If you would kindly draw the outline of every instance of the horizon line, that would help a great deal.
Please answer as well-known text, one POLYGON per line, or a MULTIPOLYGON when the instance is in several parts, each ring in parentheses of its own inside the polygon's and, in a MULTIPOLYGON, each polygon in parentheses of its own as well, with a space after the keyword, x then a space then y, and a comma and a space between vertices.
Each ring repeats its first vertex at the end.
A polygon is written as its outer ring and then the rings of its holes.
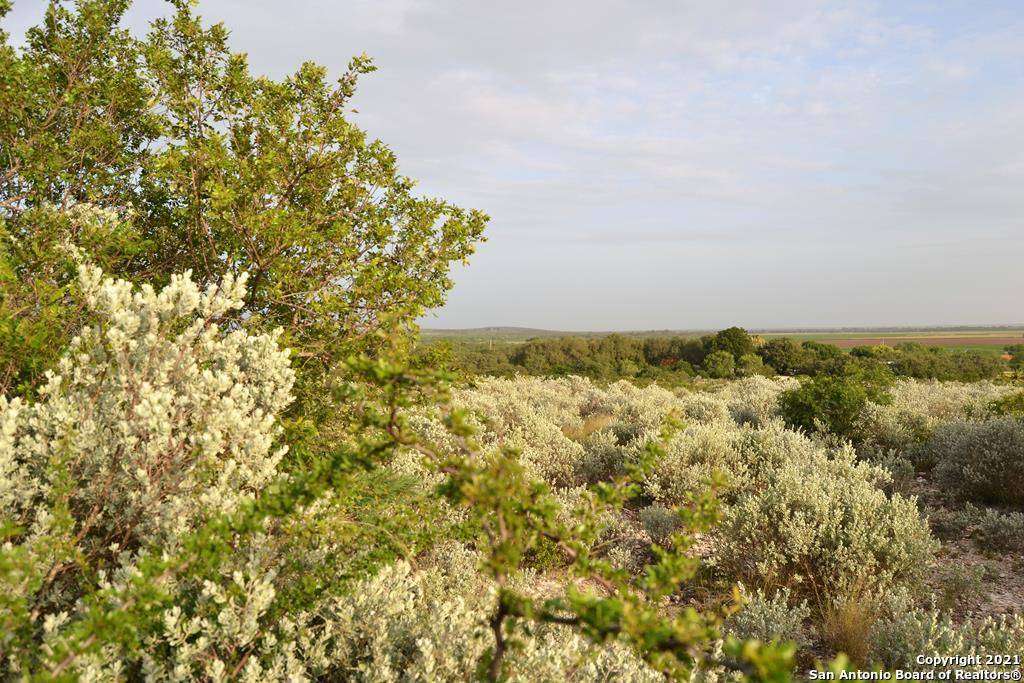
POLYGON ((987 324, 969 324, 912 325, 822 326, 754 327, 745 327, 741 325, 732 325, 724 327, 674 328, 636 328, 612 330, 608 329, 559 329, 518 325, 488 325, 465 327, 434 327, 420 326, 421 332, 465 332, 506 330, 511 331, 576 334, 629 334, 654 332, 676 334, 687 334, 715 332, 732 327, 739 327, 751 333, 765 333, 769 334, 811 332, 914 332, 937 331, 1024 331, 1024 323, 987 324))

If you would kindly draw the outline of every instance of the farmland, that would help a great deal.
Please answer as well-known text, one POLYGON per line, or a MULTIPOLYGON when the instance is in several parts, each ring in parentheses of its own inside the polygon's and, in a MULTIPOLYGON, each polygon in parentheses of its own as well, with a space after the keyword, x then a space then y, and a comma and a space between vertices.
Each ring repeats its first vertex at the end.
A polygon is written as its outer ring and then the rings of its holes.
POLYGON ((842 331, 830 332, 783 331, 761 332, 761 336, 767 338, 787 336, 800 340, 814 340, 832 344, 845 349, 861 346, 885 345, 894 346, 900 343, 913 343, 944 348, 975 348, 999 350, 1008 345, 1024 343, 1024 328, 1000 328, 963 331, 954 331, 927 329, 923 330, 876 330, 851 332, 842 331))

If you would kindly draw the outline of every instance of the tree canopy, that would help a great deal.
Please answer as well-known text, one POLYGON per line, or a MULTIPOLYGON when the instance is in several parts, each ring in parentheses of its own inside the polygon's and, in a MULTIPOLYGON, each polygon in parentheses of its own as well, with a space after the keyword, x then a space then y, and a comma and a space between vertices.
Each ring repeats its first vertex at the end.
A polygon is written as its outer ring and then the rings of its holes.
MULTIPOLYGON (((146 38, 136 38, 119 26, 129 0, 81 0, 74 10, 51 1, 41 26, 29 30, 24 48, 17 49, 0 33, 0 227, 2 231, 0 317, 5 349, 0 388, 31 384, 50 360, 46 356, 77 326, 73 310, 56 310, 74 286, 64 247, 70 242, 113 275, 161 286, 171 273, 187 271, 202 285, 228 274, 250 273, 249 294, 237 317, 265 329, 282 326, 306 374, 322 373, 348 354, 401 343, 420 314, 443 303, 450 287, 449 264, 467 259, 482 236, 486 215, 416 193, 414 182, 400 173, 394 153, 351 122, 351 101, 359 78, 375 69, 367 56, 356 57, 333 83, 324 68, 308 62, 281 81, 251 74, 245 56, 229 50, 227 29, 219 24, 204 26, 187 0, 173 0, 173 17, 157 20, 146 38), (94 234, 85 223, 39 214, 84 203, 114 211, 122 220, 119 228, 94 234), (28 307, 37 312, 28 318, 14 315, 28 307)), ((10 10, 10 1, 1 0, 0 17, 10 10)))

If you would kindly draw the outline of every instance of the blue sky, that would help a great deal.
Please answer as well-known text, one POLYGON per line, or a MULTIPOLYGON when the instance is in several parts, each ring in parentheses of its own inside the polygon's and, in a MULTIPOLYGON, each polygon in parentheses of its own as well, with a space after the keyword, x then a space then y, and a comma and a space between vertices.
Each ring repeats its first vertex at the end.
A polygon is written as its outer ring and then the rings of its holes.
MULTIPOLYGON (((512 325, 585 330, 866 325, 995 324, 1024 322, 1021 299, 1024 245, 1024 3, 1017 2, 617 1, 591 0, 480 2, 445 0, 203 0, 198 9, 207 19, 227 22, 235 49, 248 52, 254 70, 281 76, 309 58, 340 73, 351 55, 366 51, 380 69, 363 81, 356 102, 359 124, 394 147, 405 173, 419 180, 422 191, 485 210, 492 216, 488 239, 467 269, 459 269, 448 305, 422 322, 433 327, 512 325)), ((6 23, 14 33, 36 19, 43 3, 20 0, 6 23)), ((138 28, 165 9, 162 2, 137 2, 127 21, 138 28)))

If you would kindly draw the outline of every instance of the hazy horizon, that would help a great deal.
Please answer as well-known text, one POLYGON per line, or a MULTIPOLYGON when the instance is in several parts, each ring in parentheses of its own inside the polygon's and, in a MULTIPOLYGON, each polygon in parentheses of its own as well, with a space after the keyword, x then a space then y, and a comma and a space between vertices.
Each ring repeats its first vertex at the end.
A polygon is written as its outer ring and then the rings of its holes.
MULTIPOLYGON (((858 326, 797 326, 775 327, 746 327, 736 324, 751 333, 778 334, 788 333, 871 332, 919 332, 923 331, 948 332, 977 332, 1005 330, 1010 331, 1024 331, 1024 323, 1008 323, 1010 324, 974 325, 966 324, 958 325, 874 326, 870 325, 858 326)), ((628 328, 606 329, 556 329, 517 325, 486 325, 458 328, 433 326, 425 322, 420 328, 424 331, 434 333, 487 331, 513 331, 550 333, 591 334, 617 333, 630 334, 664 333, 671 334, 687 334, 717 332, 725 328, 628 328)))
MULTIPOLYGON (((352 119, 394 149, 404 173, 420 181, 421 191, 490 213, 489 238, 466 269, 458 268, 448 306, 420 321, 429 328, 516 326, 561 330, 717 329, 735 324, 755 328, 892 327, 1017 324, 1024 320, 1018 297, 1024 242, 1024 5, 1016 2, 720 2, 585 2, 459 3, 452 0, 384 0, 332 3, 325 0, 202 0, 197 11, 210 21, 227 21, 233 49, 248 52, 253 69, 279 78, 310 58, 339 76, 351 56, 366 51, 380 68, 361 82, 352 119)), ((42 3, 20 0, 5 23, 15 35, 40 19, 42 3)), ((137 31, 170 8, 164 2, 137 2, 126 22, 137 31)))

